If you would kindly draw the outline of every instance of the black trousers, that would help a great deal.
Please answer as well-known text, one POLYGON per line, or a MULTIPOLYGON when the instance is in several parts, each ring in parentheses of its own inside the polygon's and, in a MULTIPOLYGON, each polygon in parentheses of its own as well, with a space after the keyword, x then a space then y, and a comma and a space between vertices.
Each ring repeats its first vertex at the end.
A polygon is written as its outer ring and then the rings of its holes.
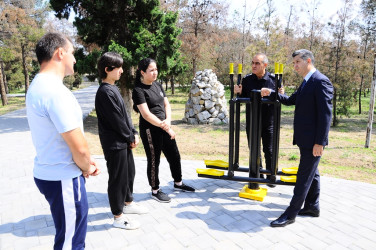
POLYGON ((175 139, 171 140, 169 134, 162 129, 158 127, 152 126, 148 126, 148 127, 140 125, 140 136, 142 140, 145 151, 147 158, 147 173, 149 184, 153 190, 159 189, 159 170, 161 151, 164 154, 169 164, 172 177, 175 182, 179 182, 182 180, 181 161, 180 155, 175 139))
POLYGON ((124 202, 129 202, 133 201, 133 189, 135 174, 135 167, 133 155, 131 149, 127 148, 126 149, 105 151, 104 155, 107 162, 107 167, 109 176, 108 185, 108 194, 111 211, 114 215, 119 215, 123 212, 124 202))
POLYGON ((297 179, 296 184, 294 188, 294 193, 289 206, 284 213, 291 218, 295 218, 304 203, 304 208, 316 210, 319 210, 320 178, 318 167, 321 157, 317 157, 313 156, 312 152, 312 148, 308 149, 299 148, 301 157, 297 174, 297 179))

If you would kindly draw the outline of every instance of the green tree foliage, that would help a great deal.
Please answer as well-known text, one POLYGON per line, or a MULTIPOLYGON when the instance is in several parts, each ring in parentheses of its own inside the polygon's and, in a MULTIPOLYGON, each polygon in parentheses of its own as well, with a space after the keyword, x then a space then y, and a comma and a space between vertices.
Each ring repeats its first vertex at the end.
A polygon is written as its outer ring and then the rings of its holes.
MULTIPOLYGON (((1 3, 0 22, 1 23, 0 30, 0 35, 5 47, 11 50, 15 57, 16 62, 4 60, 5 64, 13 63, 7 68, 10 68, 16 63, 21 62, 21 67, 23 71, 25 88, 25 93, 29 86, 29 79, 30 71, 32 68, 32 58, 33 54, 30 52, 34 51, 36 41, 42 36, 43 32, 40 26, 42 23, 40 12, 34 11, 34 8, 29 9, 28 5, 35 4, 35 1, 9 1, 1 3)), ((12 81, 8 82, 12 84, 12 81)))
POLYGON ((120 0, 104 1, 98 0, 94 1, 90 0, 50 0, 51 7, 56 11, 58 17, 68 17, 72 7, 77 15, 73 24, 77 27, 79 37, 86 44, 96 44, 104 51, 110 50, 120 52, 124 59, 124 72, 120 80, 120 87, 123 95, 126 101, 130 101, 129 90, 133 87, 134 67, 142 58, 149 57, 156 59, 162 76, 176 74, 175 69, 179 69, 179 67, 168 68, 171 66, 170 60, 174 60, 174 64, 182 66, 180 57, 177 51, 180 46, 180 41, 176 38, 181 31, 176 27, 177 17, 177 13, 160 10, 158 0, 120 0))
POLYGON ((94 81, 97 76, 97 71, 96 67, 97 65, 97 61, 100 56, 102 52, 98 49, 94 49, 91 53, 85 53, 85 49, 81 47, 75 51, 75 56, 76 62, 75 67, 77 72, 81 75, 87 74, 87 76, 90 81, 94 81))

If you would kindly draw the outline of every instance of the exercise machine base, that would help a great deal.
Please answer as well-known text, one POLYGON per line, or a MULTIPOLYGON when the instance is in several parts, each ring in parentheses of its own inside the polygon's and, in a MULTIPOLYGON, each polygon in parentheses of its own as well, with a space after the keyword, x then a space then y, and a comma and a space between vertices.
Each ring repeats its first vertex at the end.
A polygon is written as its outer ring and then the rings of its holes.
POLYGON ((259 187, 259 189, 255 190, 253 189, 249 189, 248 186, 249 185, 245 185, 239 193, 239 197, 249 199, 260 201, 262 202, 267 194, 267 190, 268 189, 259 187))

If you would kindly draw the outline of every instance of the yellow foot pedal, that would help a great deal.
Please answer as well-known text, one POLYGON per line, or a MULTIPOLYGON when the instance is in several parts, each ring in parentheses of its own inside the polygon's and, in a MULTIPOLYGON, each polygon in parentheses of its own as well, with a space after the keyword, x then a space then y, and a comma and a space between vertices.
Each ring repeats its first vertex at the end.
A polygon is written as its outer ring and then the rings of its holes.
POLYGON ((210 166, 214 166, 222 168, 228 169, 228 164, 229 166, 228 162, 227 162, 220 160, 204 160, 205 165, 210 166))
POLYGON ((224 175, 224 171, 219 170, 215 169, 196 169, 196 172, 199 174, 207 175, 218 176, 222 176, 224 175))
POLYGON ((282 168, 282 172, 286 174, 295 174, 296 176, 298 169, 298 167, 292 167, 288 168, 282 168))
POLYGON ((247 186, 249 185, 245 185, 242 189, 239 194, 239 197, 244 198, 261 201, 262 202, 267 193, 267 189, 265 188, 260 188, 256 190, 247 188, 249 187, 247 186))
POLYGON ((296 183, 296 175, 292 175, 294 176, 281 176, 280 179, 281 181, 286 182, 296 183))

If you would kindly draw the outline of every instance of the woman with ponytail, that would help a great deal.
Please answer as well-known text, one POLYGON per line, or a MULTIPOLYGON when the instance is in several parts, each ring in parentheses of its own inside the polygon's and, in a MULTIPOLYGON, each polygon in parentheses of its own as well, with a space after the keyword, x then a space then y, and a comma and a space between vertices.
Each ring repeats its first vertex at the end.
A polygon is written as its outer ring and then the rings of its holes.
POLYGON ((160 182, 158 177, 161 152, 163 152, 170 166, 171 173, 174 181, 174 189, 179 191, 190 192, 194 192, 195 189, 183 183, 182 178, 181 163, 180 154, 175 139, 175 133, 171 127, 171 107, 161 84, 157 82, 158 71, 156 61, 150 58, 146 58, 139 62, 136 77, 135 86, 133 93, 134 110, 140 114, 140 119, 139 126, 140 134, 147 157, 147 174, 149 183, 152 192, 151 197, 157 201, 166 203, 170 202, 170 197, 161 191, 159 187, 160 182))

